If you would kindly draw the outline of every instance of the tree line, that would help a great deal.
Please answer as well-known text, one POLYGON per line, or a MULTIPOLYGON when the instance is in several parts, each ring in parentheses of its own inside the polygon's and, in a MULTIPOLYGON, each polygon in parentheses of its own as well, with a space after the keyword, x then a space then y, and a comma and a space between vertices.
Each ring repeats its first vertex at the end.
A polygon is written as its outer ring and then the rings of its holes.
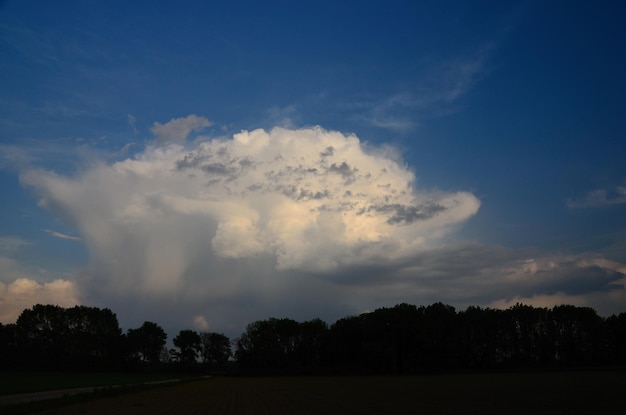
POLYGON ((222 371, 245 374, 302 374, 306 373, 373 374, 410 374, 466 370, 501 370, 527 368, 551 368, 626 364, 626 312, 603 319, 592 308, 567 305, 543 308, 519 304, 504 310, 471 306, 462 312, 444 303, 421 306, 402 304, 340 319, 330 325, 319 319, 300 322, 287 318, 271 318, 250 323, 239 337, 233 340, 220 333, 181 330, 173 339, 174 349, 166 349, 167 334, 157 323, 147 321, 140 327, 122 332, 115 314, 108 309, 80 306, 66 308, 50 305, 38 305, 23 311, 15 324, 0 325, 0 360, 3 368, 23 368, 65 370, 164 370, 168 369, 222 371))
POLYGON ((320 319, 299 323, 289 319, 269 319, 248 324, 245 332, 236 342, 236 357, 241 369, 250 372, 270 373, 310 372, 380 374, 413 374, 446 371, 499 370, 527 368, 550 368, 599 365, 623 365, 626 361, 626 313, 605 318, 600 317, 592 308, 564 305, 551 308, 540 308, 519 304, 504 310, 477 307, 473 306, 459 312, 449 305, 438 303, 427 306, 417 306, 403 303, 390 308, 381 308, 372 312, 341 319, 328 327, 320 319))
POLYGON ((156 323, 147 321, 137 328, 130 329, 124 334, 119 325, 116 314, 106 308, 79 306, 64 308, 59 306, 38 304, 22 312, 14 324, 0 325, 0 364, 3 369, 134 371, 139 370, 220 370, 231 356, 230 338, 220 333, 182 330, 172 339, 175 349, 166 348, 167 335, 163 328, 156 323))

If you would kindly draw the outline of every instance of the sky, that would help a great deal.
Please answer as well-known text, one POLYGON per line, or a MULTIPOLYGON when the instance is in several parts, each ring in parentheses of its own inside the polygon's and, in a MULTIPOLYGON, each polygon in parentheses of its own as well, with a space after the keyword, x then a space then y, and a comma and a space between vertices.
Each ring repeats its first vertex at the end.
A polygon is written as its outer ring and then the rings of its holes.
POLYGON ((471 305, 506 308, 519 302, 545 308, 560 304, 594 307, 603 316, 626 311, 626 4, 622 1, 475 1, 314 1, 145 2, 1 0, 0 6, 0 323, 13 323, 21 311, 38 303, 105 307, 115 311, 123 329, 137 328, 145 321, 155 321, 172 334, 183 328, 240 335, 248 323, 270 317, 328 321, 402 303, 426 305, 441 301, 462 310, 471 305))

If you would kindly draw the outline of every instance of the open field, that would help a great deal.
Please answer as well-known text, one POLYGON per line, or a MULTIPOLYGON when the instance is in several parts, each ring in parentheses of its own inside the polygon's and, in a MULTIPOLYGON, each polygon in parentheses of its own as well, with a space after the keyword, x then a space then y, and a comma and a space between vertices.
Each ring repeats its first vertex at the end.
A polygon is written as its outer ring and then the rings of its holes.
POLYGON ((22 393, 28 393, 63 389, 67 389, 89 387, 104 387, 116 385, 132 385, 171 379, 181 378, 182 376, 169 374, 165 375, 153 374, 105 373, 39 372, 0 372, 0 396, 22 393))
POLYGON ((626 406, 623 396, 626 385, 626 372, 580 371, 576 372, 442 375, 401 377, 220 377, 104 398, 98 398, 43 410, 42 414, 148 414, 153 415, 179 413, 244 414, 442 414, 450 413, 503 414, 623 414, 626 406))

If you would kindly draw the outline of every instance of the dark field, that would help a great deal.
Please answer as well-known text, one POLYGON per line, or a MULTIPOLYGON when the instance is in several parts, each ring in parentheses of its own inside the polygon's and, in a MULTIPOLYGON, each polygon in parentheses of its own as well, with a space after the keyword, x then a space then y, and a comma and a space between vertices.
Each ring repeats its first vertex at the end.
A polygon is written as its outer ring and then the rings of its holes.
POLYGON ((0 396, 14 394, 36 392, 51 390, 67 389, 87 387, 104 387, 116 385, 143 384, 142 383, 159 381, 176 378, 180 378, 183 376, 171 375, 137 374, 117 373, 69 373, 47 372, 0 372, 0 396))
POLYGON ((577 371, 577 372, 437 375, 427 376, 393 377, 218 377, 104 398, 97 398, 64 406, 57 405, 40 413, 53 414, 151 414, 351 414, 439 414, 443 413, 488 414, 626 414, 626 400, 624 396, 626 384, 626 372, 577 371))

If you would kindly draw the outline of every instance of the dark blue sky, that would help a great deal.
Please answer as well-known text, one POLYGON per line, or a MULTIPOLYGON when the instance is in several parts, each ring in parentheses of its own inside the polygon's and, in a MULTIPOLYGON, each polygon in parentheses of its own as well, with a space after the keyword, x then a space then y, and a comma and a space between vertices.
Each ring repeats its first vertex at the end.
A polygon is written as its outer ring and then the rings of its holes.
MULTIPOLYGON (((78 302, 106 306, 116 303, 131 325, 155 310, 153 305, 165 296, 179 311, 168 316, 170 325, 192 324, 192 317, 203 317, 210 327, 236 331, 242 322, 273 313, 305 318, 323 314, 329 319, 395 302, 448 302, 459 307, 474 304, 503 307, 518 300, 546 306, 563 302, 594 306, 605 314, 625 309, 623 286, 626 267, 626 25, 626 7, 623 2, 386 2, 230 2, 217 5, 193 1, 140 3, 83 1, 57 3, 8 0, 0 5, 0 305, 0 319, 8 321, 34 301, 78 302), (212 224, 206 228, 205 262, 180 254, 186 265, 172 270, 174 284, 151 290, 152 278, 144 275, 162 256, 154 243, 162 234, 116 231, 122 213, 134 212, 133 220, 148 226, 144 215, 152 211, 157 193, 163 203, 184 197, 187 208, 159 218, 164 234, 181 232, 179 244, 184 245, 191 207, 217 196, 196 185, 148 175, 146 165, 163 168, 195 150, 207 160, 208 143, 226 143, 219 164, 193 165, 206 174, 232 174, 218 191, 230 191, 253 177, 248 169, 235 179, 232 162, 260 168, 265 153, 249 142, 239 150, 233 137, 238 132, 281 127, 298 143, 318 125, 315 141, 353 146, 326 173, 341 173, 351 197, 360 174, 388 161, 415 177, 404 191, 413 197, 383 206, 363 189, 359 201, 344 201, 319 169, 314 179, 295 176, 293 164, 286 165, 293 183, 271 189, 295 200, 289 214, 321 232, 323 214, 334 204, 345 213, 336 235, 317 246, 312 228, 296 232, 288 225, 279 233, 272 221, 284 206, 277 199, 248 200, 250 192, 240 194, 255 233, 246 236, 269 248, 231 251, 220 238, 246 226, 220 211, 236 212, 235 206, 202 208, 212 224), (123 277, 136 282, 102 295, 94 293, 93 280, 121 286, 102 261, 112 255, 111 241, 135 247, 115 253, 137 274, 123 277), (239 276, 238 285, 206 301, 187 293, 187 288, 203 280, 202 291, 226 285, 201 268, 219 265, 224 272, 239 276), (368 222, 372 230, 347 220, 349 203, 396 226, 388 229, 368 222), (314 293, 303 303, 298 290, 288 299, 278 295, 299 280, 314 293), (303 196, 325 195, 328 203, 304 209, 315 216, 303 220, 303 196), (353 271, 377 261, 381 267, 375 284, 353 271), (335 260, 320 247, 339 243, 351 261, 335 260), (462 252, 474 259, 447 267, 444 257, 462 252), (130 176, 116 177, 132 160, 143 163, 130 176), (311 270, 308 256, 336 265, 311 270), (298 241, 310 247, 307 255, 288 250, 298 241), (171 143, 179 156, 156 153, 171 143), (137 298, 148 298, 142 306, 129 306, 137 298), (586 283, 580 283, 580 270, 588 270, 586 283), (568 278, 575 278, 576 291, 568 289, 568 278), (294 259, 287 265, 281 261, 286 252, 294 259), (327 294, 333 290, 343 293, 340 299, 327 294), (256 280, 251 270, 265 269, 256 280), (347 137, 358 136, 357 148, 347 137), (225 157, 242 151, 239 159, 225 157), (245 298, 249 311, 240 311, 245 298), (361 159, 361 152, 377 159, 361 159)), ((282 161, 294 150, 275 133, 269 146, 282 161)), ((326 150, 300 145, 302 164, 326 150)), ((387 183, 371 184, 373 189, 404 182, 404 172, 387 183)))

